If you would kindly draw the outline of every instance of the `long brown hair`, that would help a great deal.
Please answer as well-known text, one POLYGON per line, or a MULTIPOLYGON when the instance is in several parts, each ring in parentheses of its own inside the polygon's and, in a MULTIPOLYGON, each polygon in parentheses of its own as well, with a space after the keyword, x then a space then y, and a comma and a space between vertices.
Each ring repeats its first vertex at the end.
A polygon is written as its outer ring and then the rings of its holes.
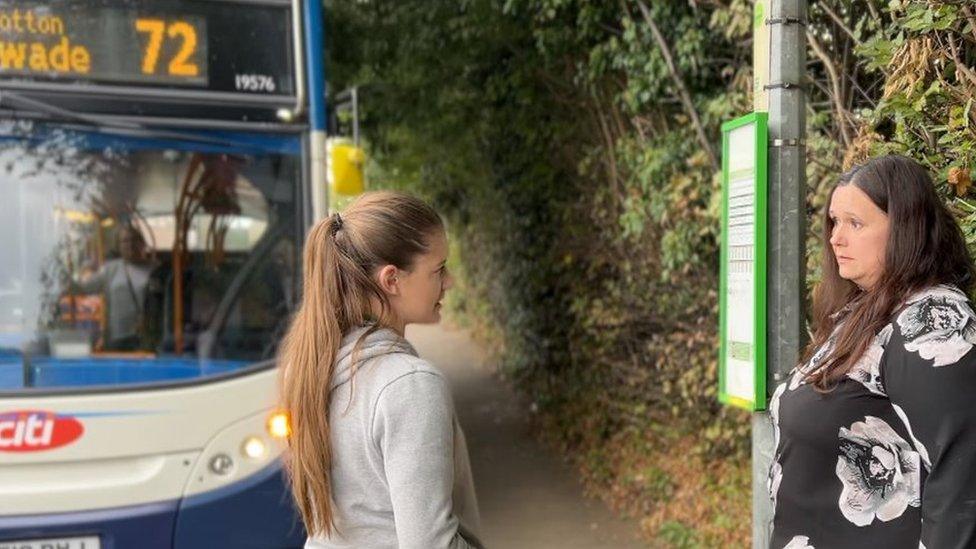
POLYGON ((914 160, 896 154, 872 159, 842 175, 831 192, 824 210, 823 233, 823 278, 814 293, 814 335, 800 364, 805 364, 830 337, 842 321, 833 350, 826 356, 821 366, 808 373, 807 378, 819 391, 829 391, 848 373, 868 348, 876 334, 891 320, 891 316, 902 303, 914 293, 937 284, 953 284, 968 293, 974 281, 974 269, 961 231, 948 209, 939 198, 929 173, 914 160), (829 213, 829 204, 838 186, 853 185, 865 193, 889 218, 889 230, 882 274, 872 289, 864 290, 840 276, 836 257, 830 243, 834 225, 829 213))
POLYGON ((344 336, 358 327, 371 326, 358 340, 357 346, 372 332, 391 323, 392 314, 387 296, 374 278, 377 271, 388 264, 409 271, 417 257, 427 251, 430 236, 444 229, 442 220, 432 208, 417 198, 398 192, 379 191, 362 194, 343 212, 318 222, 308 233, 303 256, 303 294, 299 308, 283 341, 278 359, 281 366, 280 404, 289 415, 291 431, 286 462, 293 498, 310 535, 331 534, 335 528, 333 509, 331 475, 332 457, 330 445, 329 391, 337 354, 344 336))

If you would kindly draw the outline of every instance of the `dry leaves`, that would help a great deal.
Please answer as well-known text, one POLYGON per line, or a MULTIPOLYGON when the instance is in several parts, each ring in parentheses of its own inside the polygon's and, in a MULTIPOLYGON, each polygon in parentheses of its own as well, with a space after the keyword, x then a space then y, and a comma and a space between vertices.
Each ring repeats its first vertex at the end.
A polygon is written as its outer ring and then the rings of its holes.
POLYGON ((957 197, 961 197, 964 196, 972 185, 972 182, 969 170, 961 167, 953 167, 949 169, 947 178, 949 186, 954 190, 957 197))
POLYGON ((850 146, 845 153, 843 161, 843 170, 849 170, 855 165, 870 159, 872 146, 876 143, 883 142, 883 138, 871 129, 870 125, 866 124, 861 126, 857 135, 850 146))
POLYGON ((924 81, 929 69, 930 64, 935 57, 934 53, 935 49, 934 40, 930 37, 907 39, 893 57, 889 69, 889 75, 885 84, 883 98, 888 99, 896 93, 911 89, 920 82, 924 81))

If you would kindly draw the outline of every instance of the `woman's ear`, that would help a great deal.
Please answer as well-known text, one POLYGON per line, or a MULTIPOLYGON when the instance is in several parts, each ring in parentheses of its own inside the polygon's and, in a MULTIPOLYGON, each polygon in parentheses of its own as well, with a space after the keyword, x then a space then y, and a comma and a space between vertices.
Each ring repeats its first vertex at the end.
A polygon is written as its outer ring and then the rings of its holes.
POLYGON ((386 265, 379 270, 378 275, 378 282, 383 291, 390 295, 399 295, 398 276, 398 269, 393 265, 386 265))

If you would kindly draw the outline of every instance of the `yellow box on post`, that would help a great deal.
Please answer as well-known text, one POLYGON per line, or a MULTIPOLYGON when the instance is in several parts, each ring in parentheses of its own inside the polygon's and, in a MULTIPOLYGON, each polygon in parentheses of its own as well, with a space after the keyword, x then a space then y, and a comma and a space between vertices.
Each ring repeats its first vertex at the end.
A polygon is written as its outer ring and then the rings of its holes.
POLYGON ((331 180, 334 192, 340 195, 355 196, 365 191, 364 177, 365 153, 363 149, 354 145, 346 143, 336 143, 331 146, 331 180))

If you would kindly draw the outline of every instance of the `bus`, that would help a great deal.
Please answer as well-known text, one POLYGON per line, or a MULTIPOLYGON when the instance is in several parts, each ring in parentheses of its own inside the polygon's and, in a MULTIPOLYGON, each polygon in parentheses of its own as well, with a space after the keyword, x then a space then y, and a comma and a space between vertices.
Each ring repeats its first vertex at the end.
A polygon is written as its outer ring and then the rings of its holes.
POLYGON ((325 96, 321 2, 314 0, 0 0, 0 548, 34 549, 273 548, 302 546, 306 535, 292 505, 280 460, 288 432, 287 418, 275 409, 276 349, 299 298, 301 249, 306 228, 327 213, 325 96))

